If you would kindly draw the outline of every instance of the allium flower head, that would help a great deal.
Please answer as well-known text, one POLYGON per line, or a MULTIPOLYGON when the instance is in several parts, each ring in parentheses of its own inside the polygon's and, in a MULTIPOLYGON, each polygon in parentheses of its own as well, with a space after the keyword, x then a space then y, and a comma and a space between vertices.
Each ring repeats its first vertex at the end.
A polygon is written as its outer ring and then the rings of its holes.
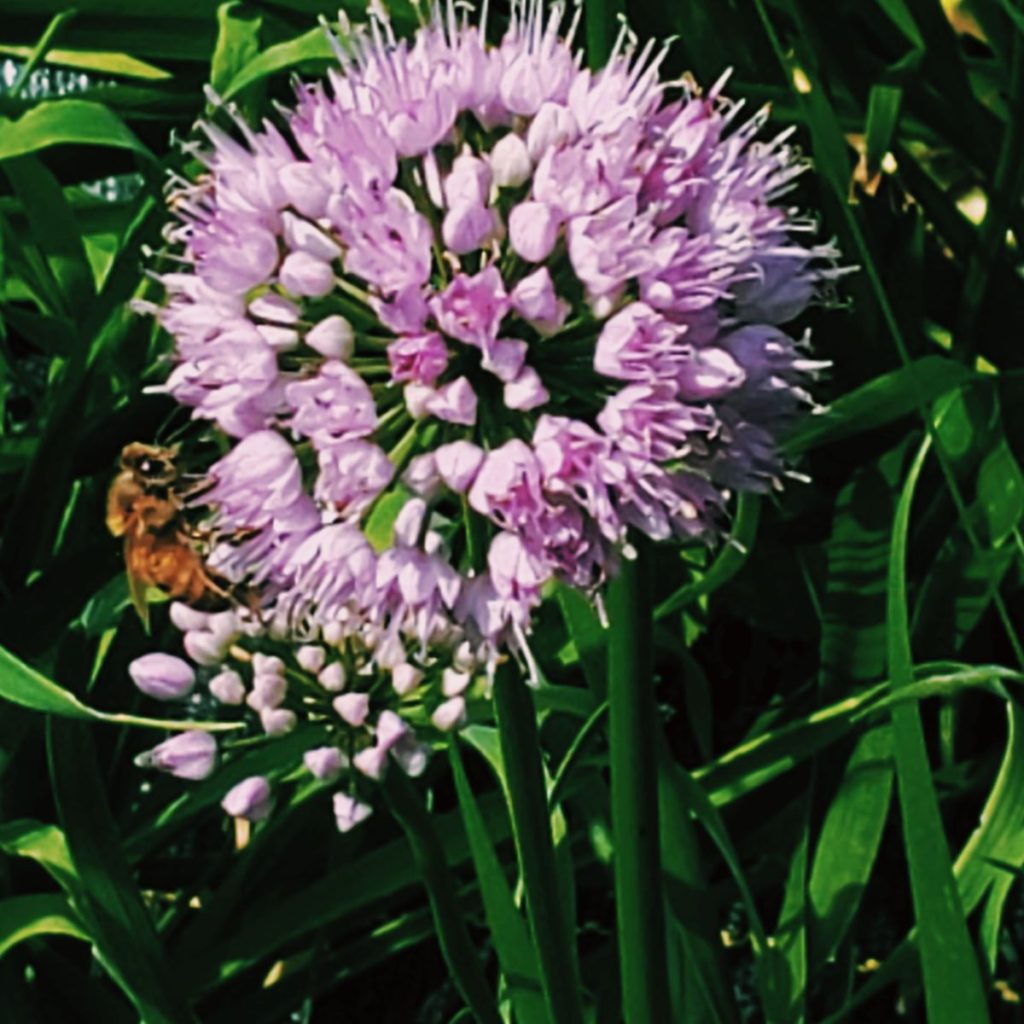
MULTIPOLYGON (((241 631, 255 642, 297 646, 294 670, 319 694, 325 722, 360 738, 336 760, 319 747, 307 763, 318 778, 334 777, 345 765, 377 778, 392 760, 415 763, 389 717, 395 710, 424 729, 453 729, 466 715, 466 694, 445 691, 445 672, 484 674, 503 649, 524 652, 532 610, 552 577, 593 591, 614 571, 632 529, 660 539, 716 540, 731 491, 776 487, 786 471, 777 446, 780 430, 809 399, 807 383, 820 368, 782 328, 825 293, 837 273, 834 248, 810 240, 814 224, 780 201, 804 166, 785 139, 764 137, 764 112, 744 122, 719 83, 707 91, 659 76, 666 49, 638 48, 624 29, 604 69, 586 71, 561 7, 514 0, 508 28, 496 46, 449 1, 409 39, 396 39, 381 7, 371 7, 369 26, 344 27, 327 81, 299 84, 294 106, 254 130, 229 109, 193 149, 208 171, 194 184, 178 180, 172 194, 178 222, 167 234, 187 269, 162 276, 168 299, 155 313, 177 346, 166 391, 230 437, 232 449, 209 469, 210 487, 195 500, 209 509, 213 569, 257 596, 260 612, 241 631), (469 645, 470 665, 455 667, 453 652, 469 645)), ((249 694, 267 732, 288 731, 286 699, 257 677, 249 694)), ((238 704, 237 672, 225 662, 215 680, 218 699, 238 704)), ((365 812, 349 792, 335 802, 340 826, 351 827, 365 812)), ((207 638, 196 648, 225 657, 207 638)))

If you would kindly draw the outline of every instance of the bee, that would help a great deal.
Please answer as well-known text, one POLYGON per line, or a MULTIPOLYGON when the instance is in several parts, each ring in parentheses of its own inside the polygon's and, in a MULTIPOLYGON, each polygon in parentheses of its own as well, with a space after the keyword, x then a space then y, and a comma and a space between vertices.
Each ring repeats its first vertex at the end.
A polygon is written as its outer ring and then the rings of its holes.
POLYGON ((113 481, 107 496, 106 523, 112 536, 124 538, 124 556, 131 599, 143 623, 148 627, 147 589, 154 587, 190 605, 207 610, 223 608, 231 602, 230 585, 211 574, 204 562, 196 533, 186 518, 184 496, 186 492, 177 464, 178 447, 155 447, 134 441, 123 448, 120 457, 120 471, 113 481))

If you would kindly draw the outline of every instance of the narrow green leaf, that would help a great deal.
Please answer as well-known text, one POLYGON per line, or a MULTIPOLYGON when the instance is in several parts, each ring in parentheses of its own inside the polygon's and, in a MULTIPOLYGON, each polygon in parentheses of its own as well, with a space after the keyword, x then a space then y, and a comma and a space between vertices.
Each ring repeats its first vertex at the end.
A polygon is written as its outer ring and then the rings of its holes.
POLYGON ((656 751, 655 737, 659 727, 655 704, 653 672, 653 618, 650 604, 649 549, 643 544, 635 560, 624 560, 608 589, 609 638, 608 653, 608 686, 612 825, 615 845, 614 869, 617 929, 624 1019, 642 1021, 669 1020, 669 1007, 659 840, 656 751))
POLYGON ((542 1024, 548 1020, 535 952, 530 942, 527 924, 517 908, 503 868, 491 841, 464 768, 457 740, 453 738, 448 749, 456 791, 484 904, 485 914, 515 1011, 516 1019, 521 1024, 542 1024))
POLYGON ((738 499, 736 513, 731 532, 721 551, 711 566, 694 581, 684 586, 660 603, 654 611, 654 617, 659 620, 686 607, 701 597, 714 592, 736 575, 746 562, 755 541, 760 517, 761 496, 749 493, 741 493, 738 499))
POLYGON ((116 114, 103 104, 78 99, 57 99, 39 103, 17 120, 0 118, 0 161, 35 153, 56 145, 73 144, 110 147, 130 150, 148 161, 155 162, 153 154, 116 114))
MULTIPOLYGON (((110 51, 69 49, 56 47, 48 50, 45 56, 45 63, 52 65, 66 67, 99 74, 153 81, 166 80, 172 77, 170 72, 124 53, 110 51)), ((31 54, 31 47, 18 45, 0 44, 0 54, 24 60, 31 54)))
POLYGON ((239 73, 258 56, 262 18, 258 11, 252 10, 236 0, 229 0, 217 7, 218 35, 211 61, 210 85, 219 93, 228 88, 239 73))
POLYGON ((56 893, 16 896, 0 900, 0 959, 18 943, 35 936, 52 935, 62 935, 90 941, 88 933, 84 930, 69 906, 65 896, 56 893))
POLYGON ((325 28, 317 27, 291 40, 271 46, 260 53, 237 71, 223 90, 222 95, 225 100, 231 99, 247 87, 273 74, 312 61, 328 62, 336 59, 325 28))
POLYGON ((875 863, 890 805, 893 779, 891 728, 885 723, 865 733, 858 741, 848 759, 840 785, 828 808, 817 842, 808 887, 808 894, 812 915, 812 948, 817 964, 828 962, 835 954, 855 915, 875 863))
POLYGON ((534 708, 526 684, 518 675, 513 663, 507 662, 498 668, 494 684, 494 701, 503 761, 508 788, 512 824, 531 929, 552 1024, 582 1024, 583 1016, 576 982, 577 974, 574 937, 569 934, 562 911, 541 757, 541 750, 534 708))
POLYGON ((123 855, 87 725, 50 717, 47 734, 51 779, 61 822, 78 878, 72 897, 75 906, 94 941, 106 969, 131 1000, 147 1024, 182 1024, 194 1021, 180 986, 174 983, 166 969, 166 958, 123 855))
POLYGON ((77 873, 72 862, 63 832, 56 826, 27 819, 20 819, 0 825, 0 850, 9 855, 26 857, 32 859, 63 887, 70 891, 78 882, 77 873))
POLYGON ((407 778, 398 772, 390 772, 382 788, 391 810, 405 831, 416 864, 428 896, 438 940, 457 990, 480 1024, 502 1024, 493 996, 484 977, 478 953, 469 936, 459 904, 453 875, 446 861, 444 851, 437 837, 430 817, 407 778))
MULTIPOLYGON (((912 703, 892 708, 893 734, 897 778, 928 1014, 932 1024, 971 1024, 988 1020, 985 997, 975 954, 970 940, 951 865, 936 793, 932 782, 919 711, 912 703)), ((890 679, 894 692, 911 684, 913 676, 906 591, 906 549, 913 493, 931 443, 926 438, 908 473, 895 518, 887 586, 888 659, 890 679)))
POLYGON ((796 454, 880 427, 917 411, 921 405, 941 396, 972 377, 970 370, 960 363, 940 356, 926 356, 899 369, 872 379, 868 383, 836 400, 823 413, 805 417, 800 425, 784 442, 785 451, 796 454))
POLYGON ((786 1006, 786 1024, 802 1024, 806 1021, 808 976, 808 870, 810 835, 810 791, 800 798, 803 805, 796 845, 792 855, 775 937, 779 952, 787 967, 785 989, 778 996, 779 1003, 786 1006))
POLYGON ((884 156, 890 150, 899 115, 903 89, 894 85, 880 84, 872 86, 869 96, 865 130, 865 144, 867 167, 869 177, 879 173, 884 156))
POLYGON ((238 723, 225 722, 175 721, 99 711, 81 702, 75 695, 50 680, 17 658, 4 648, 0 646, 0 698, 39 711, 71 718, 88 719, 116 724, 181 731, 233 731, 241 727, 238 723))

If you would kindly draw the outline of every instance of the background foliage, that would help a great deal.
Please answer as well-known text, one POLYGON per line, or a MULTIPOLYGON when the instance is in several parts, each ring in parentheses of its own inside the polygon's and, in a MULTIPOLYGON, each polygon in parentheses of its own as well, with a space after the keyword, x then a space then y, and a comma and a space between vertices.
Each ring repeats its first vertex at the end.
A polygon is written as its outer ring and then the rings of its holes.
MULTIPOLYGON (((716 554, 664 551, 656 554, 654 658, 664 736, 656 744, 673 1021, 1019 1020, 1024 917, 1017 879, 1024 864, 1024 713, 1020 701, 1024 412, 1023 325, 1024 9, 1014 0, 717 0, 671 4, 629 3, 629 23, 641 37, 677 35, 669 64, 709 84, 731 66, 730 94, 770 104, 777 123, 793 123, 816 168, 800 189, 859 272, 843 280, 844 309, 810 316, 818 353, 835 362, 820 396, 830 410, 807 420, 787 442, 811 480, 739 505, 734 542, 716 554)), ((145 711, 126 678, 126 662, 152 645, 127 603, 118 549, 102 529, 104 494, 123 443, 159 436, 170 408, 141 389, 161 377, 165 338, 124 304, 147 291, 142 247, 159 247, 164 175, 186 161, 171 141, 189 136, 208 82, 255 118, 288 93, 288 72, 319 73, 331 62, 315 0, 245 3, 0 0, 0 56, 11 57, 0 98, 0 690, 9 701, 0 715, 0 1010, 7 1021, 432 1021, 468 1019, 439 952, 420 876, 425 869, 469 923, 488 981, 517 1021, 546 1021, 532 943, 519 908, 502 755, 493 727, 477 725, 436 759, 425 781, 430 815, 406 792, 388 792, 394 811, 340 837, 320 796, 299 784, 243 850, 216 804, 229 784, 309 745, 301 734, 258 747, 210 780, 191 786, 141 775, 131 761, 155 736, 130 718, 145 711)), ((606 634, 583 599, 564 591, 545 608, 536 632, 548 684, 537 692, 559 879, 553 913, 579 938, 563 985, 582 990, 589 1022, 620 1020, 610 866, 617 845, 610 825, 605 690, 606 634)), ((586 2, 587 37, 597 46, 614 23, 613 6, 586 2)), ((390 5, 400 28, 416 23, 410 7, 390 5)))

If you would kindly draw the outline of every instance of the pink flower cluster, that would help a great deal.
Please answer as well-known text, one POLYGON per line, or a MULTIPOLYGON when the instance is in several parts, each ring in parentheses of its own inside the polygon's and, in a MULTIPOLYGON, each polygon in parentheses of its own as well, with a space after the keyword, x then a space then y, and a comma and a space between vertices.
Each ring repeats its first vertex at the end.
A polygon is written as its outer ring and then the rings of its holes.
POLYGON ((624 30, 604 70, 583 70, 561 7, 514 1, 509 29, 496 47, 449 2, 409 40, 395 39, 383 11, 335 41, 340 66, 323 82, 300 85, 295 108, 254 131, 236 116, 234 133, 206 123, 209 146, 193 148, 208 170, 196 184, 178 181, 171 200, 179 221, 167 231, 185 269, 160 277, 169 298, 155 313, 176 344, 167 392, 232 438, 232 449, 209 470, 213 486, 203 496, 217 542, 210 563, 223 576, 258 589, 270 635, 280 641, 324 644, 370 670, 446 694, 442 678, 492 663, 502 649, 524 650, 532 610, 553 577, 592 591, 608 576, 635 529, 652 537, 711 540, 720 534, 730 491, 768 489, 785 473, 776 443, 781 429, 810 399, 804 387, 819 367, 781 327, 804 311, 836 275, 834 249, 807 240, 815 225, 778 201, 804 167, 782 136, 763 141, 764 114, 743 122, 717 85, 706 93, 658 78, 665 49, 635 48, 624 30))

